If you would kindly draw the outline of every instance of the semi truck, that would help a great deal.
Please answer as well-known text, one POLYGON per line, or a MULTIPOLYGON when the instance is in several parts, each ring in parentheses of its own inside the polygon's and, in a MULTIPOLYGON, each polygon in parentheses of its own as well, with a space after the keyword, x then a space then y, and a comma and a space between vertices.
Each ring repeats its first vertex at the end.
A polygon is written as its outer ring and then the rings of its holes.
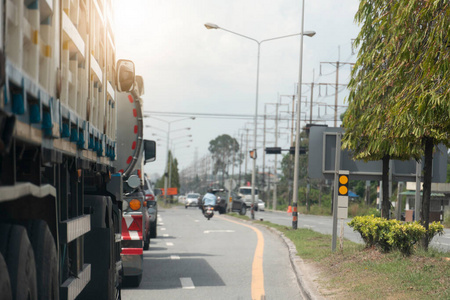
POLYGON ((120 299, 121 278, 123 271, 121 257, 121 233, 124 178, 133 187, 133 177, 119 172, 114 165, 119 150, 116 133, 121 124, 117 122, 117 92, 131 92, 136 86, 133 63, 129 61, 116 61, 116 48, 113 27, 113 0, 7 0, 0 3, 0 298, 6 299, 120 299))

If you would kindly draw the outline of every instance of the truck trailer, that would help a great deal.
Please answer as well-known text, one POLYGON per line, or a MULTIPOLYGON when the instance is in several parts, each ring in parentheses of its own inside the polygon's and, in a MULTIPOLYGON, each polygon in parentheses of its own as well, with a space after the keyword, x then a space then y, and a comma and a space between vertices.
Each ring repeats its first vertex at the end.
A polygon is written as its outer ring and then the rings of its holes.
POLYGON ((120 285, 123 271, 121 257, 121 235, 123 188, 124 177, 114 165, 118 153, 117 136, 117 92, 131 92, 136 86, 133 63, 129 61, 116 62, 115 39, 112 25, 114 0, 8 0, 0 2, 0 236, 0 299, 120 299, 120 285))

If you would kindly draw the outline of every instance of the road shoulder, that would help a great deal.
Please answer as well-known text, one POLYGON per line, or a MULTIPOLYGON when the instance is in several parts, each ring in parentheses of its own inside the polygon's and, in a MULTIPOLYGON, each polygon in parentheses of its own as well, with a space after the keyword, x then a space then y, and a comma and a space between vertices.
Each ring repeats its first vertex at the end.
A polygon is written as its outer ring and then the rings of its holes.
MULTIPOLYGON (((233 218, 241 222, 246 223, 252 223, 252 226, 261 227, 267 229, 272 233, 279 237, 287 248, 289 253, 289 258, 292 268, 297 279, 297 282, 303 295, 304 299, 315 300, 320 300, 325 299, 320 292, 322 290, 319 284, 320 277, 318 276, 321 274, 318 266, 313 263, 309 263, 305 262, 302 258, 297 255, 297 251, 295 246, 291 240, 286 237, 283 233, 272 227, 266 226, 253 222, 240 219, 233 218)), ((228 216, 225 217, 229 218, 228 216)))

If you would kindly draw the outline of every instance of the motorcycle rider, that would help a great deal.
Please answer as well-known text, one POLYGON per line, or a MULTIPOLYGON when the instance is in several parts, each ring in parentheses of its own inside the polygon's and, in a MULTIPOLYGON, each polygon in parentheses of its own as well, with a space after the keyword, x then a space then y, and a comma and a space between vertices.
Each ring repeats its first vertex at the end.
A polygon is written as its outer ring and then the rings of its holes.
POLYGON ((208 189, 206 194, 203 196, 202 201, 202 211, 204 214, 205 210, 205 206, 215 206, 217 202, 217 198, 214 193, 213 189, 208 189))

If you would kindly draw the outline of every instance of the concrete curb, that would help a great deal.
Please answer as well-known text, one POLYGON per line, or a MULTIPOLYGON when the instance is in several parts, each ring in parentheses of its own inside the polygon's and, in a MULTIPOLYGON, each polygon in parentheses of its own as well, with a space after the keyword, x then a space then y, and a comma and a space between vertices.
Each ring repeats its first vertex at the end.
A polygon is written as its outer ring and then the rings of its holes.
POLYGON ((309 300, 319 300, 324 298, 317 295, 317 291, 315 287, 310 280, 307 280, 307 274, 302 270, 302 266, 304 263, 302 259, 297 255, 297 251, 294 243, 281 232, 274 228, 267 226, 263 226, 279 236, 283 240, 285 244, 288 249, 289 253, 290 262, 297 279, 297 281, 304 297, 309 300))

